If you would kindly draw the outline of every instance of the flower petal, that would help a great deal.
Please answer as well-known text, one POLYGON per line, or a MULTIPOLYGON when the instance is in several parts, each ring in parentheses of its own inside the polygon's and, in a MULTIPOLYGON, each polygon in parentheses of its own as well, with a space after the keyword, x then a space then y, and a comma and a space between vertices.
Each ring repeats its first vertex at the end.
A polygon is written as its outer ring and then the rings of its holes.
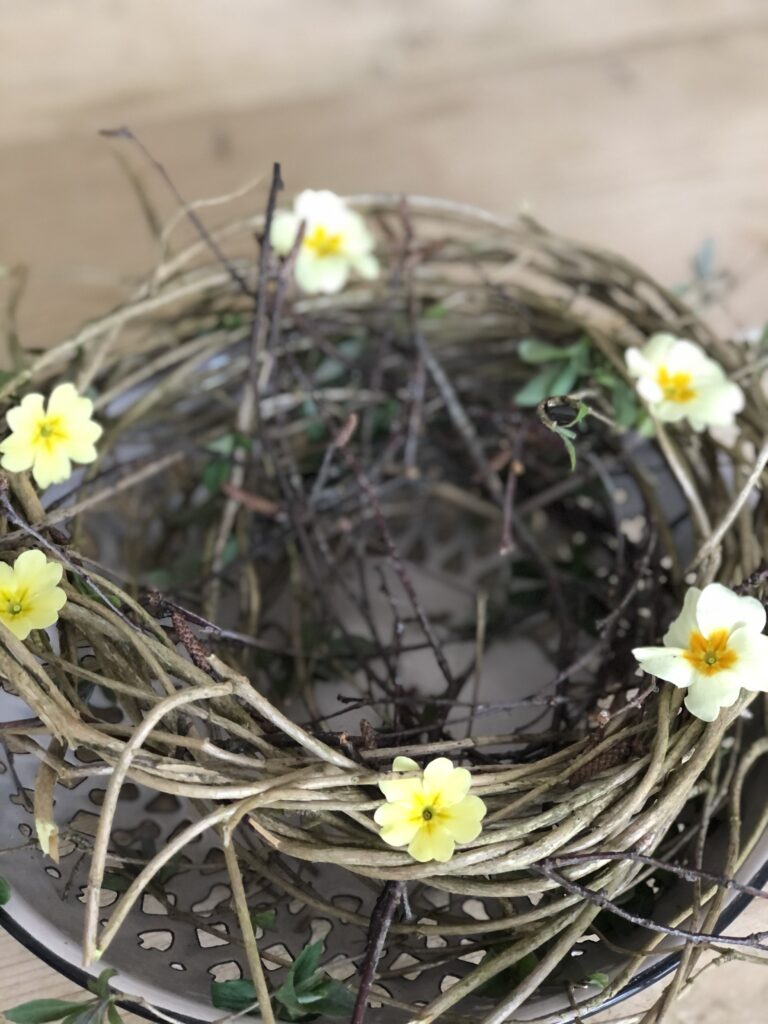
POLYGON ((90 420, 93 412, 93 404, 90 399, 79 394, 74 384, 68 382, 55 386, 49 398, 47 408, 47 415, 61 417, 68 421, 68 426, 72 421, 83 420, 90 420))
POLYGON ((13 586, 15 579, 13 569, 8 563, 0 562, 0 600, 4 599, 4 591, 13 586))
POLYGON ((421 828, 411 842, 408 848, 409 854, 416 860, 423 863, 433 860, 444 862, 450 860, 453 855, 455 845, 454 841, 446 831, 436 826, 430 829, 421 828))
POLYGON ((660 386, 652 376, 646 376, 640 378, 637 383, 636 389, 639 395, 647 402, 655 406, 659 406, 661 410, 660 418, 663 418, 664 407, 669 403, 663 403, 663 392, 660 386))
POLYGON ((690 587, 686 593, 682 610, 677 618, 673 621, 663 639, 663 643, 668 647, 687 648, 691 634, 699 629, 696 617, 696 609, 701 590, 696 587, 690 587))
POLYGON ((629 348, 625 351, 625 360, 630 375, 636 377, 640 377, 650 373, 651 367, 641 349, 633 346, 629 348))
POLYGON ((471 775, 468 770, 454 767, 453 763, 447 758, 441 757, 432 761, 425 767, 423 785, 426 803, 433 803, 438 806, 448 806, 458 802, 465 797, 471 785, 471 775))
POLYGON ((26 616, 20 615, 11 615, 0 609, 0 620, 19 640, 25 640, 29 635, 33 627, 26 619, 26 616))
POLYGON ((738 656, 738 660, 728 675, 737 679, 741 687, 752 692, 768 692, 768 635, 753 633, 746 625, 736 629, 729 638, 728 645, 738 656))
POLYGON ((13 568, 15 580, 18 587, 27 591, 29 596, 33 598, 39 594, 56 586, 62 578, 63 570, 61 564, 53 561, 49 562, 43 552, 37 549, 23 551, 16 559, 13 568))
POLYGON ((93 462, 98 458, 98 453, 95 444, 73 438, 62 446, 67 457, 73 462, 80 464, 88 464, 93 462))
POLYGON ((343 227, 344 243, 344 250, 351 258, 365 256, 373 251, 375 244, 374 238, 362 216, 354 211, 348 210, 343 227))
POLYGON ((701 384, 697 381, 696 387, 697 393, 696 397, 688 406, 690 415, 694 415, 705 418, 713 425, 726 425, 732 422, 735 415, 743 410, 745 402, 744 392, 737 384, 726 379, 701 384))
POLYGON ((659 365, 665 362, 668 357, 670 352, 679 341, 678 337, 673 334, 666 332, 657 332, 650 337, 641 351, 646 360, 655 366, 659 365))
POLYGON ((381 838, 391 846, 404 846, 410 843, 423 823, 423 819, 416 815, 409 816, 406 809, 398 804, 382 804, 375 812, 374 819, 381 827, 381 838))
POLYGON ((659 361, 665 365, 670 375, 678 373, 689 373, 699 381, 722 380, 724 375, 721 365, 711 358, 700 345, 687 339, 674 338, 674 343, 667 348, 663 356, 659 361))
POLYGON ((421 797, 422 793, 422 782, 421 778, 407 778, 405 779, 396 779, 386 780, 379 782, 379 789, 388 801, 393 802, 405 803, 412 802, 421 797))
POLYGON ((54 484, 63 482, 70 477, 72 470, 71 462, 62 446, 58 446, 50 451, 40 449, 36 451, 32 472, 33 477, 40 488, 44 489, 54 484))
POLYGON ((759 634, 764 630, 766 622, 766 612, 761 602, 754 597, 738 595, 720 583, 713 583, 705 587, 700 596, 697 604, 696 615, 700 631, 706 636, 717 629, 726 629, 730 631, 742 625, 759 634))
POLYGON ((295 197, 294 204, 294 213, 298 220, 305 220, 308 225, 321 223, 330 229, 341 225, 346 219, 349 212, 345 202, 340 196, 329 190, 304 190, 295 197))
POLYGON ((396 756, 391 767, 393 772, 400 772, 419 771, 420 767, 416 761, 409 757, 403 756, 396 756))
POLYGON ((646 672, 660 679, 670 682, 679 687, 686 687, 692 684, 696 676, 694 668, 684 657, 685 651, 680 648, 654 647, 636 648, 631 652, 646 672))
POLYGON ((59 612, 67 600, 65 592, 60 588, 52 588, 43 595, 38 596, 19 618, 23 618, 30 629, 46 628, 52 625, 57 621, 59 612))
POLYGON ((689 687, 684 703, 689 712, 704 721, 711 722, 717 718, 721 708, 732 706, 738 698, 740 690, 738 683, 731 680, 718 677, 700 678, 689 687))
POLYGON ((39 420, 44 416, 44 398, 42 394, 33 393, 25 396, 19 405, 9 410, 6 416, 7 424, 11 432, 34 436, 39 420))
POLYGON ((270 242, 274 250, 280 255, 287 255, 291 250, 296 240, 301 220, 292 212, 279 210, 275 212, 270 231, 270 242))
POLYGON ((479 797, 470 795, 460 802, 448 808, 440 814, 440 823, 454 840, 461 843, 471 842, 479 836, 482 830, 482 822, 487 810, 485 803, 479 797))
POLYGON ((14 433, 5 439, 0 445, 2 456, 0 463, 2 467, 10 472, 21 472, 32 467, 35 457, 35 451, 29 440, 20 434, 14 433))
POLYGON ((303 247, 297 258, 295 268, 295 279, 300 288, 310 294, 333 294, 341 290, 346 283, 349 275, 349 261, 342 256, 317 256, 303 247))
POLYGON ((379 276, 380 268, 377 258, 372 253, 366 253, 352 258, 351 263, 354 270, 359 276, 366 280, 374 280, 379 276))

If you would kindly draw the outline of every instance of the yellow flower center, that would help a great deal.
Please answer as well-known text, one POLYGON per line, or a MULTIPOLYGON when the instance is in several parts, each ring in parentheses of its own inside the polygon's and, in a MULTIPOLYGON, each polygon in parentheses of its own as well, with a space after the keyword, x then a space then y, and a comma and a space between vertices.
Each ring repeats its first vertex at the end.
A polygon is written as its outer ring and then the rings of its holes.
POLYGON ((37 428, 37 433, 35 439, 35 443, 41 445, 50 451, 56 442, 66 439, 68 435, 63 427, 61 417, 57 416, 47 416, 39 421, 37 428))
POLYGON ((701 675, 712 676, 719 672, 732 667, 738 660, 738 654, 728 646, 729 634, 728 629, 718 629, 713 631, 706 637, 695 631, 691 633, 688 643, 688 648, 684 653, 685 658, 701 675))
POLYGON ((696 397, 696 392, 691 383, 691 374, 684 371, 670 374, 666 367, 661 366, 657 374, 657 382, 666 400, 677 403, 687 403, 696 397))
POLYGON ((23 611, 23 605, 18 601, 10 601, 7 607, 7 612, 13 616, 17 615, 23 611))
POLYGON ((343 237, 341 233, 329 233, 323 225, 318 225, 309 233, 304 237, 304 245, 313 251, 315 255, 321 258, 336 255, 340 252, 343 246, 343 237))
POLYGON ((431 821, 434 815, 434 810, 430 807, 425 807, 422 811, 422 817, 424 821, 431 821))

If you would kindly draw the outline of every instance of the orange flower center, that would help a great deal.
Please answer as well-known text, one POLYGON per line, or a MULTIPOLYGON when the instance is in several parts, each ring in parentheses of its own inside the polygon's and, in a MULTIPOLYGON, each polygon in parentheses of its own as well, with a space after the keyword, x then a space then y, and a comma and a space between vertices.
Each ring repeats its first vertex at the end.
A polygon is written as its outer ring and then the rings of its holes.
POLYGON ((341 233, 330 233, 321 225, 317 225, 312 232, 305 235, 304 245, 311 249, 318 257, 326 257, 336 255, 341 251, 343 244, 343 237, 341 233))
POLYGON ((657 382, 666 400, 677 403, 687 403, 696 397, 696 392, 691 383, 691 374, 684 372, 679 372, 670 374, 666 367, 661 366, 657 374, 657 382))
POLYGON ((696 631, 691 633, 688 643, 688 648, 684 653, 685 659, 695 668, 697 672, 705 676, 712 676, 723 670, 730 668, 738 661, 738 654, 728 646, 729 632, 726 628, 712 631, 707 637, 696 631))

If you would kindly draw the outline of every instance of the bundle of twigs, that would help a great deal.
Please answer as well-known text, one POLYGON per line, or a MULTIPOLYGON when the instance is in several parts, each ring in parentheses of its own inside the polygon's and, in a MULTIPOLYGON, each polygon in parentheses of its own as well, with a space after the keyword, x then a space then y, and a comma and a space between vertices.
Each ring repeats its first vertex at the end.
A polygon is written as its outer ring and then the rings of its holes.
MULTIPOLYGON (((424 1008, 390 1000, 407 1018, 434 1021, 458 1005, 490 1024, 515 1018, 607 909, 649 929, 601 989, 568 990, 583 1014, 620 990, 648 955, 669 937, 686 951, 673 991, 688 980, 701 947, 763 951, 762 939, 712 936, 728 887, 765 829, 768 810, 742 828, 741 786, 767 744, 742 726, 746 706, 763 723, 766 704, 749 693, 707 725, 681 710, 682 691, 638 675, 631 648, 660 640, 688 584, 718 581, 764 597, 766 403, 758 382, 766 360, 758 348, 724 343, 678 298, 625 259, 548 233, 530 220, 511 222, 444 201, 375 195, 351 200, 378 230, 383 275, 330 296, 303 296, 291 286, 291 261, 275 258, 260 215, 229 225, 162 259, 130 301, 24 366, 0 387, 4 407, 66 378, 91 395, 105 432, 97 463, 46 509, 25 475, 11 475, 3 493, 2 558, 39 546, 65 566, 67 596, 55 644, 42 632, 21 643, 3 628, 0 673, 38 720, 5 728, 6 737, 40 760, 34 811, 43 850, 56 854, 55 787, 85 772, 108 778, 90 869, 84 947, 86 963, 101 955, 147 886, 201 831, 219 830, 262 1018, 273 1015, 242 882, 252 871, 329 915, 368 927, 368 915, 341 911, 316 891, 302 893, 280 865, 291 858, 340 866, 383 885, 364 960, 355 1020, 361 1021, 383 944, 431 935, 494 951, 424 1008), (695 340, 727 368, 748 394, 740 435, 733 441, 656 424, 653 438, 641 437, 616 405, 631 393, 623 351, 662 329, 695 340), (468 765, 488 811, 481 836, 443 864, 421 863, 383 843, 372 817, 394 756, 441 756, 468 765), (98 900, 120 788, 128 781, 193 802, 198 816, 134 877, 100 930, 98 900), (429 614, 411 574, 423 529, 472 533, 485 560, 474 619, 463 628, 476 653, 460 671, 445 650, 455 637, 429 614), (544 638, 555 668, 551 685, 515 703, 546 715, 545 722, 487 736, 484 706, 471 696, 488 645, 514 631, 544 638), (665 921, 621 911, 622 896, 664 866, 692 883, 686 910, 665 921), (533 375, 529 340, 581 354, 578 378, 534 405, 514 400, 533 375), (430 910, 433 924, 405 912, 426 888, 485 899, 495 909, 485 921, 430 910), (339 730, 314 699, 317 680, 335 679, 345 703, 366 715, 358 729, 339 730), (414 648, 433 658, 443 689, 430 698, 398 666, 414 648), (477 990, 531 954, 535 964, 492 1008, 477 990), (121 724, 106 722, 90 706, 85 682, 110 690, 125 715, 121 724), (377 626, 366 569, 374 561, 393 627, 385 637, 377 626), (729 833, 724 862, 704 872, 706 835, 718 820, 729 833), (637 504, 636 530, 627 529, 616 492, 619 485, 637 504), (464 698, 470 733, 460 739, 447 716, 464 698), (360 612, 355 630, 338 610, 346 601, 360 612), (77 746, 94 757, 75 767, 65 753, 77 746), (239 843, 244 828, 259 839, 256 847, 239 843), (512 584, 526 579, 523 601, 512 584)), ((645 1020, 661 1019, 664 999, 645 1020)))

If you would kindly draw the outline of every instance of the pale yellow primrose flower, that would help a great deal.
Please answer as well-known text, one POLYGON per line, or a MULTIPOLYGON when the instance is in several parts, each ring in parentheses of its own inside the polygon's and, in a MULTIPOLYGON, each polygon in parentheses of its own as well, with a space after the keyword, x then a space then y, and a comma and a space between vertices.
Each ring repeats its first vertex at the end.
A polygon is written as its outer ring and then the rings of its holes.
MULTIPOLYGON (((408 846, 408 853, 419 862, 437 861, 446 863, 453 855, 456 842, 467 843, 477 838, 482 830, 481 822, 486 813, 486 807, 482 799, 468 794, 472 779, 468 769, 455 766, 445 757, 431 761, 420 776, 381 782, 379 786, 387 801, 376 810, 374 819, 381 828, 381 838, 391 846, 408 846)), ((420 771, 418 764, 410 758, 401 756, 394 759, 392 772, 420 771)))
POLYGON ((694 430, 701 431, 708 427, 727 426, 733 424, 735 415, 744 408, 744 393, 738 385, 728 380, 721 365, 709 357, 698 344, 665 333, 660 333, 652 336, 643 348, 631 348, 626 351, 625 357, 629 373, 637 380, 636 389, 659 420, 672 423, 686 418, 694 430))
POLYGON ((336 293, 344 287, 352 270, 363 279, 375 279, 379 273, 379 265, 374 253, 375 241, 363 218, 348 207, 343 199, 330 191, 305 190, 295 198, 293 211, 276 211, 272 222, 270 240, 275 251, 286 256, 294 245, 301 222, 305 225, 302 241, 295 264, 295 279, 300 288, 308 293, 336 293))
POLYGON ((733 706, 742 688, 752 691, 768 691, 768 636, 762 634, 766 624, 766 612, 760 601, 750 596, 740 596, 721 584, 713 583, 702 589, 692 587, 687 592, 681 614, 671 625, 663 640, 665 646, 636 648, 632 653, 646 672, 680 687, 688 687, 685 705, 691 713, 705 721, 715 721, 721 707, 733 706))
POLYGON ((12 566, 6 563, 0 563, 0 620, 20 640, 25 640, 33 629, 47 628, 57 621, 58 613, 67 600, 64 591, 57 586, 62 577, 62 566, 55 562, 49 562, 41 550, 26 550, 19 555, 12 566))
POLYGON ((45 409, 43 395, 35 393, 25 396, 19 405, 9 410, 6 417, 11 433, 0 445, 2 456, 0 464, 5 469, 15 473, 31 469, 35 481, 41 489, 68 479, 72 471, 72 463, 92 463, 97 457, 95 443, 102 434, 102 427, 92 420, 93 405, 90 399, 80 396, 72 383, 64 383, 53 389, 45 409))

